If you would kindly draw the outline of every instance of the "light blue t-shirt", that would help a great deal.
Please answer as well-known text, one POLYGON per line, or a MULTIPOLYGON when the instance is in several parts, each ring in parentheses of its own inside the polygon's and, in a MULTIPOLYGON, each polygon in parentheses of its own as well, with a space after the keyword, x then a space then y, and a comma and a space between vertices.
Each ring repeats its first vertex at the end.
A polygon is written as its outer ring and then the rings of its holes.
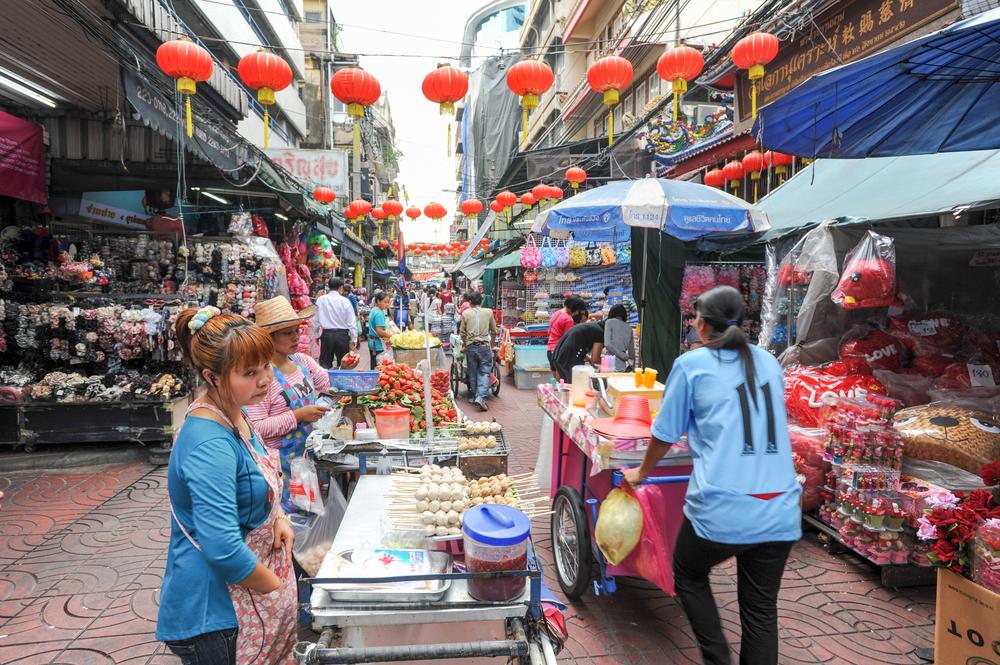
MULTIPOLYGON (((270 513, 269 486, 246 446, 231 430, 210 419, 187 416, 172 450, 168 468, 168 492, 174 513, 202 549, 196 549, 172 518, 170 541, 158 613, 156 638, 163 641, 183 640, 206 633, 237 627, 237 621, 227 584, 242 581, 255 569, 258 559, 244 541, 246 534, 263 523, 270 513)), ((255 449, 265 457, 267 452, 254 438, 255 449)))
POLYGON ((378 308, 373 308, 369 314, 368 325, 369 345, 376 353, 380 353, 385 350, 384 345, 376 330, 379 326, 385 328, 387 324, 386 312, 378 308))
POLYGON ((694 465, 683 510, 699 536, 710 541, 728 544, 752 544, 774 541, 794 541, 801 537, 800 487, 795 477, 784 400, 783 372, 776 359, 764 350, 751 346, 755 365, 756 405, 747 387, 743 363, 738 351, 702 348, 683 354, 676 360, 667 380, 662 405, 652 428, 653 435, 661 441, 674 443, 686 432, 694 465))

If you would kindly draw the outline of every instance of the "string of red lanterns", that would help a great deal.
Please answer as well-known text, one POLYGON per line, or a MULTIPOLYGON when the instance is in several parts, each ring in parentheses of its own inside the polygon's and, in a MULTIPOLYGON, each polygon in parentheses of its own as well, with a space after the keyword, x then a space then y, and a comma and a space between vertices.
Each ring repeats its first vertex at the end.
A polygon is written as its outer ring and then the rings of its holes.
POLYGON ((276 103, 275 93, 282 91, 290 85, 293 79, 293 74, 291 68, 285 60, 275 54, 262 50, 242 57, 238 65, 237 72, 244 84, 257 92, 257 100, 264 108, 264 136, 263 145, 266 149, 269 145, 269 106, 276 103))

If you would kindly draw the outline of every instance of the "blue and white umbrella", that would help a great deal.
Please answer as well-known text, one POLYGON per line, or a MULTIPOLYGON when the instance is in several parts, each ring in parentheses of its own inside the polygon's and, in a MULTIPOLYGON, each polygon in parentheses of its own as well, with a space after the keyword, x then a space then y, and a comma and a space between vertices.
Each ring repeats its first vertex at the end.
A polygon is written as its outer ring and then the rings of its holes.
POLYGON ((630 227, 659 230, 681 240, 691 240, 716 233, 757 232, 771 229, 766 214, 750 204, 721 190, 688 181, 648 178, 629 181, 618 181, 577 194, 540 213, 532 226, 532 231, 557 236, 571 234, 575 239, 590 242, 625 242, 631 238, 630 227))

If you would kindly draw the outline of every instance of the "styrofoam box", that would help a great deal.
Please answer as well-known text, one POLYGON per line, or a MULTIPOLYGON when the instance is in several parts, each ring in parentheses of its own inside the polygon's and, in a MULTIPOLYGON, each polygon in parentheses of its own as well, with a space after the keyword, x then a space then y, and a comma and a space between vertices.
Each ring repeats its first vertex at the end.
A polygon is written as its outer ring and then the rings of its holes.
POLYGON ((549 371, 540 369, 523 369, 515 366, 514 373, 515 383, 516 389, 534 389, 540 385, 548 382, 553 377, 549 371))

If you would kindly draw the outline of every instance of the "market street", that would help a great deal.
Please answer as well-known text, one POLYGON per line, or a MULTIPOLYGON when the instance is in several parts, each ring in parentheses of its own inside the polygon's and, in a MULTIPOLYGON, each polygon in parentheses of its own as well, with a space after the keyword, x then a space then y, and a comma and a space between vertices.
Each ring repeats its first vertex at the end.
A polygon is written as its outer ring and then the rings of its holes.
MULTIPOLYGON (((6 493, 0 524, 0 663, 27 665, 57 662, 84 665, 178 663, 154 637, 158 592, 165 562, 170 515, 165 492, 165 469, 139 463, 47 473, 24 472, 0 475, 0 489, 6 493)), ((810 533, 794 550, 784 577, 779 605, 782 663, 900 664, 922 662, 913 655, 914 648, 933 644, 934 586, 895 590, 881 587, 875 567, 850 554, 829 556, 810 533)), ((639 664, 699 663, 696 645, 678 602, 643 581, 620 579, 617 595, 597 598, 590 592, 567 612, 570 639, 559 661, 581 665, 623 663, 639 664)), ((512 447, 510 463, 514 473, 530 470, 536 461, 540 415, 533 391, 520 391, 505 383, 499 400, 491 400, 490 415, 502 422, 512 447)), ((739 620, 736 599, 735 565, 731 562, 712 577, 730 645, 738 645, 739 620)), ((546 523, 534 532, 535 541, 545 558, 547 585, 557 593, 546 523)))

